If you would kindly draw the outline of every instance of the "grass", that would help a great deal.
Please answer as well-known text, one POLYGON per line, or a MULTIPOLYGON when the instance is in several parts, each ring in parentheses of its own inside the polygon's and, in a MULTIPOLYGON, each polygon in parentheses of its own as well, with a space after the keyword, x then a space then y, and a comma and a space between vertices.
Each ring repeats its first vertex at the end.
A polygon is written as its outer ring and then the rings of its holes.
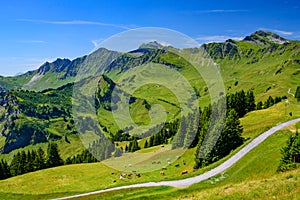
POLYGON ((105 193, 101 195, 92 195, 87 197, 75 198, 79 200, 100 199, 132 199, 191 199, 195 200, 206 199, 243 199, 247 200, 258 199, 295 199, 295 200, 300 198, 300 169, 295 170, 284 173, 275 175, 266 179, 257 179, 249 181, 245 181, 242 183, 232 183, 220 186, 215 186, 211 188, 207 188, 203 187, 200 192, 195 189, 184 189, 180 190, 170 187, 158 187, 150 188, 130 189, 121 192, 117 191, 105 193))
MULTIPOLYGON (((186 169, 190 172, 185 177, 195 176, 204 172, 218 165, 226 160, 238 150, 233 151, 231 155, 207 167, 192 173, 194 149, 190 149, 184 153, 180 159, 175 161, 172 165, 167 167, 166 176, 160 175, 161 168, 150 172, 143 173, 141 178, 128 179, 125 181, 120 181, 118 176, 120 172, 105 165, 105 162, 101 163, 73 165, 59 167, 35 172, 0 181, 0 197, 6 198, 7 193, 17 194, 16 199, 21 195, 28 195, 33 198, 38 197, 42 198, 47 196, 56 197, 92 191, 117 186, 150 181, 174 180, 182 178, 181 171, 186 169), (178 169, 173 166, 178 163, 181 165, 178 169), (187 165, 182 165, 182 159, 186 161, 187 165), (114 184, 113 180, 118 180, 114 184), (115 172, 115 174, 110 173, 115 172)), ((276 175, 276 170, 280 157, 279 150, 284 144, 291 130, 282 130, 273 135, 243 158, 239 162, 226 172, 226 179, 218 181, 214 178, 207 182, 200 183, 187 189, 187 192, 192 194, 210 189, 219 186, 229 185, 241 183, 247 181, 266 179, 276 175)), ((282 112, 281 108, 284 108, 284 104, 279 104, 266 110, 266 112, 256 111, 249 114, 241 120, 245 130, 244 135, 252 139, 259 134, 263 132, 261 125, 273 126, 281 122, 286 120, 286 116, 282 114, 280 118, 275 117, 271 118, 273 112, 282 112), (256 116, 260 116, 258 120, 256 116)), ((162 147, 158 146, 147 149, 143 149, 135 153, 120 158, 119 163, 125 163, 128 158, 133 162, 148 162, 151 168, 150 162, 156 158, 165 163, 166 158, 163 153, 161 155, 157 152, 168 152, 168 146, 162 147), (148 155, 148 158, 143 158, 144 155, 148 155)), ((182 189, 175 192, 173 188, 164 188, 162 193, 170 191, 174 192, 174 197, 182 195, 182 189)), ((160 189, 149 189, 148 195, 154 195, 158 192, 163 196, 160 189)), ((70 151, 70 149, 61 149, 61 151, 70 151)), ((66 147, 67 144, 61 144, 61 147, 66 147)), ((117 196, 121 194, 116 192, 117 196)), ((134 163, 131 163, 134 168, 134 163)))
POLYGON ((244 129, 243 136, 244 138, 248 138, 252 139, 256 137, 263 132, 280 123, 296 118, 300 117, 300 105, 298 104, 291 103, 287 106, 285 102, 281 102, 281 103, 276 104, 268 109, 260 110, 248 113, 245 117, 241 119, 241 125, 242 123, 244 129), (288 115, 291 112, 293 112, 293 116, 288 115))
POLYGON ((271 136, 260 145, 249 153, 223 174, 212 178, 208 180, 194 185, 188 188, 182 189, 177 189, 170 187, 162 187, 150 188, 132 189, 124 191, 117 191, 81 198, 78 199, 115 199, 119 198, 130 199, 271 199, 275 197, 281 199, 296 199, 299 197, 300 175, 300 169, 298 169, 284 173, 277 173, 276 170, 279 163, 280 155, 280 148, 285 145, 287 139, 290 133, 290 130, 281 130, 271 136))

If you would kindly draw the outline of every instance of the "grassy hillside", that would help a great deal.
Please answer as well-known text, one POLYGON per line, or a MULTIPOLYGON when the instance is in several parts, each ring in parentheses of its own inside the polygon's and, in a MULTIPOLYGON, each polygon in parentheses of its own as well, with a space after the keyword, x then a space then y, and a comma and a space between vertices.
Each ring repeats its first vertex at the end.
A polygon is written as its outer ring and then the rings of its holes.
POLYGON ((177 189, 170 187, 142 188, 140 189, 131 189, 124 191, 109 192, 104 194, 80 198, 79 199, 154 199, 235 199, 298 199, 300 191, 299 189, 300 181, 299 169, 283 173, 277 173, 276 170, 279 164, 281 147, 285 145, 286 141, 291 133, 291 130, 288 129, 279 131, 273 135, 239 161, 239 162, 222 174, 200 183, 194 185, 185 189, 177 189))
MULTIPOLYGON (((140 182, 166 180, 182 178, 181 171, 185 169, 192 172, 194 148, 187 151, 181 158, 186 160, 187 166, 182 165, 178 168, 172 167, 167 167, 166 176, 162 176, 159 169, 155 171, 142 174, 141 178, 137 178, 129 179, 124 182, 118 179, 119 172, 108 167, 101 163, 72 165, 43 170, 11 178, 6 180, 0 181, 0 190, 2 198, 24 198, 33 199, 31 198, 55 197, 91 191, 119 185, 130 184, 140 182), (114 184, 113 180, 118 180, 114 184)), ((263 144, 256 148, 248 154, 229 170, 224 173, 223 178, 217 177, 196 185, 184 190, 175 190, 172 188, 165 187, 157 189, 148 189, 147 194, 156 195, 158 194, 167 197, 173 196, 174 198, 188 193, 192 195, 196 195, 200 192, 210 188, 229 186, 235 188, 234 184, 240 184, 245 181, 249 182, 257 180, 263 180, 271 178, 273 176, 277 176, 276 169, 279 163, 280 155, 279 150, 285 143, 289 135, 290 129, 278 132, 266 140, 263 144)), ((284 104, 282 103, 268 109, 263 112, 259 111, 255 111, 248 114, 242 121, 245 131, 243 136, 253 138, 264 131, 264 125, 273 126, 290 118, 286 115, 272 115, 272 113, 278 113, 283 112, 284 104), (258 112, 260 117, 257 121, 258 112)), ((133 160, 143 153, 153 153, 154 156, 156 151, 163 148, 159 146, 135 152, 129 156, 133 160)), ((188 177, 201 173, 219 164, 229 157, 229 156, 210 166, 184 176, 188 177)), ((140 190, 133 190, 132 194, 137 197, 141 195, 144 199, 145 194, 142 195, 144 189, 140 190)), ((123 192, 116 192, 116 198, 125 193, 123 192)), ((182 164, 181 159, 174 163, 182 164)), ((152 157, 147 161, 151 162, 154 158, 152 157)), ((300 117, 300 112, 296 114, 300 117)), ((290 130, 294 131, 293 126, 290 130)), ((279 178, 284 176, 279 175, 279 178)), ((240 186, 236 185, 237 189, 240 186)))
MULTIPOLYGON (((145 130, 149 130, 154 122, 169 121, 179 118, 182 111, 188 112, 191 105, 204 106, 210 104, 210 96, 207 85, 195 69, 181 57, 169 51, 154 49, 139 49, 134 53, 121 54, 102 49, 92 54, 72 61, 59 59, 52 63, 46 63, 38 70, 15 77, 0 77, 0 87, 11 89, 47 90, 40 92, 17 90, 1 93, 0 120, 0 149, 6 153, 0 156, 9 161, 16 152, 41 147, 45 150, 48 141, 56 141, 64 159, 81 151, 84 147, 77 135, 72 110, 72 104, 73 86, 67 83, 74 81, 78 72, 79 79, 90 80, 82 75, 106 73, 97 80, 96 102, 97 116, 102 130, 106 136, 111 137, 122 129, 116 121, 126 125, 131 134, 138 134, 145 130), (113 117, 113 111, 123 110, 122 103, 118 100, 111 104, 112 92, 118 90, 118 99, 128 100, 129 116, 121 114, 113 117), (190 93, 195 93, 196 99, 191 98, 190 93), (80 73, 80 69, 88 70, 80 73), (46 89, 50 87, 58 89, 46 89)), ((257 101, 266 101, 269 96, 287 96, 286 100, 269 108, 248 113, 241 121, 244 128, 243 137, 247 139, 244 145, 263 132, 277 124, 300 116, 300 103, 293 97, 300 82, 300 41, 288 41, 274 34, 259 31, 241 41, 229 40, 223 43, 213 43, 202 46, 220 67, 227 94, 242 90, 253 90, 257 101)), ((168 166, 165 177, 160 174, 161 167, 166 166, 168 157, 181 154, 171 150, 169 145, 148 148, 116 158, 112 158, 101 163, 66 166, 39 171, 0 181, 0 198, 22 198, 34 199, 56 197, 85 192, 116 186, 149 181, 180 179, 182 169, 190 172, 185 177, 201 174, 229 158, 228 156, 206 168, 193 172, 193 156, 196 149, 190 149, 173 164, 180 164, 180 167, 168 166), (142 177, 119 181, 119 171, 131 171, 130 165, 140 165, 135 170, 143 169, 150 172, 142 173, 142 177), (160 165, 153 165, 152 161, 161 161, 160 165), (123 166, 118 171, 111 168, 116 166, 123 166), (187 165, 182 165, 183 158, 187 165)), ((297 172, 288 172, 282 175, 275 172, 279 162, 279 150, 294 127, 278 132, 252 151, 224 174, 182 190, 166 187, 148 189, 145 195, 145 189, 130 190, 126 197, 122 192, 109 193, 114 198, 149 198, 156 197, 191 198, 195 196, 212 199, 225 198, 239 198, 245 194, 245 198, 268 198, 272 196, 297 198, 291 191, 299 186, 297 172), (245 188, 248 192, 244 192, 239 188, 245 188), (266 189, 266 191, 260 190, 258 186, 266 189), (287 186, 290 181, 293 186, 287 186), (223 191, 221 196, 216 196, 223 191)), ((80 113, 84 122, 88 122, 92 113, 80 113)), ((183 53, 188 55, 196 49, 185 49, 183 53)), ((108 198, 109 194, 103 194, 96 198, 108 198)), ((139 143, 142 147, 146 139, 140 139, 139 143)), ((90 88, 85 85, 79 93, 90 88)), ((119 142, 123 148, 127 142, 119 142)), ((238 151, 241 147, 231 153, 231 155, 238 151)), ((96 126, 87 124, 92 129, 96 126)))

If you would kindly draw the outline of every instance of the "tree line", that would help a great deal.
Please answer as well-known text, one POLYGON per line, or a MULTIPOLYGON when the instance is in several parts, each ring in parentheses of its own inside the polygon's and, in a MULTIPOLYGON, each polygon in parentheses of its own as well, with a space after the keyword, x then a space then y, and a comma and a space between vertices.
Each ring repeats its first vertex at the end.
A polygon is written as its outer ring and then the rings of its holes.
POLYGON ((42 148, 39 148, 36 150, 21 151, 14 155, 10 165, 8 165, 6 161, 2 160, 0 164, 0 179, 3 179, 31 172, 43 169, 59 166, 64 164, 64 163, 60 156, 56 143, 49 143, 47 149, 47 151, 46 155, 42 148))

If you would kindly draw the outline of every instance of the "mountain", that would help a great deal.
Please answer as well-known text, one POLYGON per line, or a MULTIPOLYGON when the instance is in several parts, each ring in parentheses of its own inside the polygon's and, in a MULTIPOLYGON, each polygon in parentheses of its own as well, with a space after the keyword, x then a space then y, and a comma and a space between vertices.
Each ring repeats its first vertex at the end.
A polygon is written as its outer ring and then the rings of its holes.
POLYGON ((145 44, 144 42, 142 45, 140 45, 139 49, 160 49, 164 47, 165 46, 161 44, 156 41, 153 41, 145 44))
MULTIPOLYGON (((73 82, 87 80, 92 77, 98 79, 96 98, 97 113, 100 125, 104 132, 112 137, 120 131, 113 117, 112 111, 120 108, 119 99, 127 99, 130 103, 130 113, 137 124, 146 126, 150 123, 149 112, 152 104, 160 104, 165 107, 167 120, 171 121, 179 117, 180 111, 179 103, 175 95, 167 88, 154 84, 143 85, 132 94, 128 87, 124 87, 122 81, 130 80, 131 85, 136 84, 136 75, 141 66, 146 66, 146 74, 155 71, 159 74, 163 74, 162 69, 154 66, 163 65, 166 70, 179 72, 189 81, 192 87, 196 92, 201 106, 209 104, 210 99, 205 82, 199 76, 188 62, 168 49, 156 42, 150 42, 133 51, 126 53, 120 53, 101 48, 91 54, 71 60, 67 59, 58 59, 51 63, 46 61, 39 69, 14 77, 0 77, 0 130, 2 135, 0 139, 3 153, 8 153, 15 149, 51 140, 63 140, 76 133, 72 111, 73 82), (114 90, 118 91, 119 96, 115 98, 111 97, 114 90), (109 101, 114 98, 113 104, 109 101)), ((257 102, 267 100, 269 96, 286 96, 290 101, 294 101, 292 94, 300 83, 300 42, 287 40, 273 33, 262 31, 257 31, 240 41, 230 40, 220 43, 209 43, 202 46, 210 56, 220 67, 227 94, 242 90, 254 90, 257 102)), ((134 129, 130 125, 127 129, 132 132, 139 131, 134 129)), ((196 49, 186 49, 186 53, 191 53, 196 49)), ((128 119, 123 118, 123 122, 133 123, 128 119)), ((174 81, 165 76, 164 78, 170 82, 174 81)))
POLYGON ((99 48, 99 49, 86 56, 80 57, 73 60, 59 58, 52 63, 48 62, 45 63, 36 70, 27 72, 27 73, 18 76, 12 77, 0 77, 0 84, 3 88, 8 89, 26 89, 30 90, 41 91, 50 88, 57 88, 68 83, 75 82, 77 74, 79 70, 85 70, 86 75, 94 75, 97 71, 99 74, 101 70, 110 63, 122 53, 111 51, 104 48, 99 48))
POLYGON ((288 40, 274 33, 261 30, 259 30, 249 36, 246 37, 242 40, 244 41, 253 42, 259 44, 265 45, 272 44, 283 44, 288 43, 288 40))

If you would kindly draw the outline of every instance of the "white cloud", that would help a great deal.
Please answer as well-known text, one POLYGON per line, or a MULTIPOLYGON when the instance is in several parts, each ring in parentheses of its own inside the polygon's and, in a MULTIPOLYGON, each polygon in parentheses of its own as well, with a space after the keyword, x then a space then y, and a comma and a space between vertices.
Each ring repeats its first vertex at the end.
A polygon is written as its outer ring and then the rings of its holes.
POLYGON ((227 36, 220 35, 216 36, 201 36, 195 39, 198 41, 206 43, 215 42, 223 42, 229 39, 237 40, 241 40, 244 38, 242 37, 235 37, 227 36))
POLYGON ((48 43, 46 41, 38 40, 19 40, 15 42, 20 43, 36 43, 43 44, 48 43))
POLYGON ((183 11, 183 13, 188 14, 194 14, 209 13, 235 13, 244 12, 248 12, 248 10, 234 10, 218 9, 214 9, 212 10, 197 10, 183 11))
POLYGON ((99 47, 100 43, 104 41, 104 39, 100 38, 101 39, 96 39, 91 41, 94 46, 95 47, 99 47))
POLYGON ((287 31, 279 30, 275 30, 273 31, 279 34, 290 36, 294 34, 295 33, 287 31))
POLYGON ((130 27, 125 25, 119 24, 114 24, 106 23, 95 21, 76 20, 64 21, 54 21, 44 20, 26 19, 18 19, 17 21, 27 22, 38 23, 48 24, 63 25, 94 25, 103 26, 107 26, 124 29, 126 30, 130 29, 130 27))
POLYGON ((294 32, 283 30, 276 29, 264 28, 260 28, 260 30, 264 30, 276 33, 282 35, 290 36, 294 35, 294 32))

